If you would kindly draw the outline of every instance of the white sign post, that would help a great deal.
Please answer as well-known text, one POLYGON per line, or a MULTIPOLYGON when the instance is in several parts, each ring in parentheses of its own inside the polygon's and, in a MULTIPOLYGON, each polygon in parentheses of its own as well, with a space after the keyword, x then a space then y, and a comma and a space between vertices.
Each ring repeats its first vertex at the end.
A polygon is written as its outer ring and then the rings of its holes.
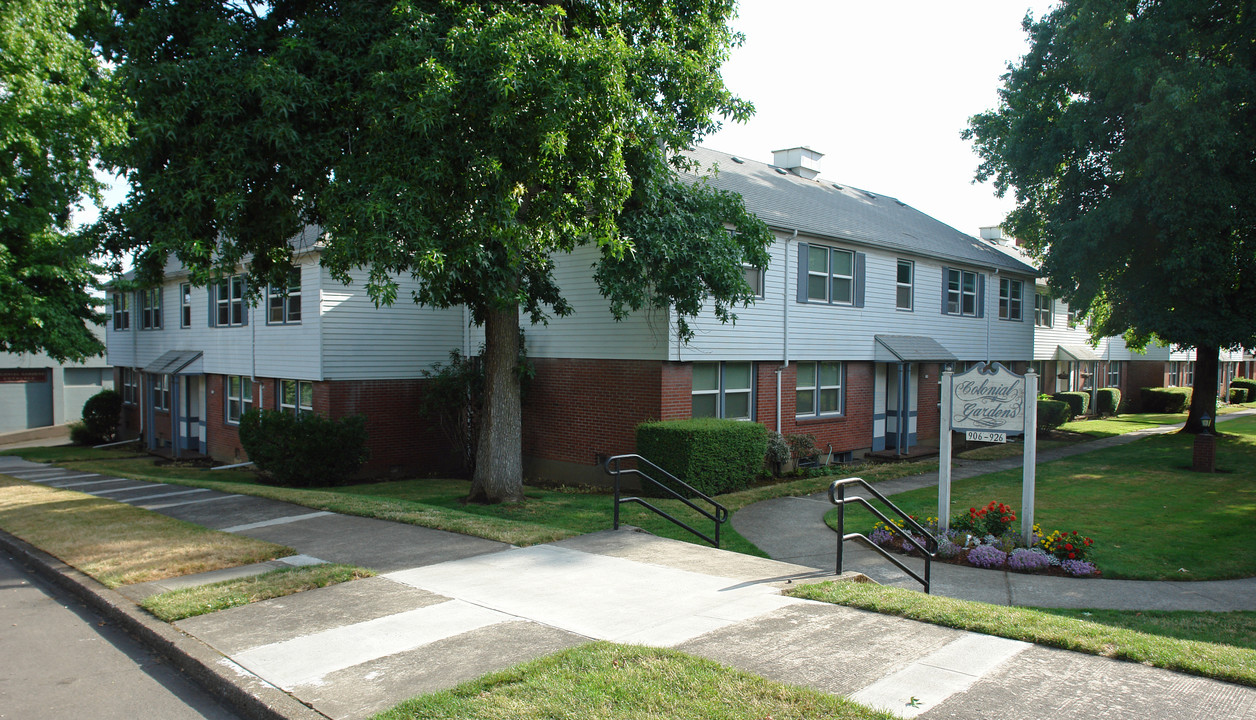
POLYGON ((941 382, 941 410, 938 526, 943 533, 949 528, 951 469, 951 431, 965 431, 969 440, 1006 443, 1008 435, 1025 434, 1022 509, 1022 535, 1028 541, 1032 527, 1036 450, 1036 418, 1037 376, 1032 370, 1025 376, 1016 375, 999 363, 983 363, 957 375, 944 370, 941 382))

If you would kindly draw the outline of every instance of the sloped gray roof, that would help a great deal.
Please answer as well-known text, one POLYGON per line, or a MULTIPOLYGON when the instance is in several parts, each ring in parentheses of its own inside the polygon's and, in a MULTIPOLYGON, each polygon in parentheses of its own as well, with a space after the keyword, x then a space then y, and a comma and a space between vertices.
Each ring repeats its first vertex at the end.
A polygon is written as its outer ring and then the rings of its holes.
POLYGON ((965 234, 891 197, 868 192, 820 177, 809 180, 768 164, 700 147, 684 154, 700 162, 703 173, 715 168, 718 172, 708 180, 715 187, 741 194, 747 208, 770 226, 814 236, 907 252, 918 255, 1036 276, 1038 272, 1032 266, 996 249, 980 239, 965 234))
POLYGON ((893 358, 885 358, 884 361, 891 362, 896 360, 902 362, 924 362, 935 361, 954 362, 959 359, 944 346, 933 338, 923 336, 875 335, 874 338, 877 344, 889 352, 893 358))
POLYGON ((143 373, 154 374, 198 374, 202 372, 199 368, 185 372, 189 365, 202 358, 202 351, 189 351, 173 350, 167 352, 151 363, 143 368, 143 373))

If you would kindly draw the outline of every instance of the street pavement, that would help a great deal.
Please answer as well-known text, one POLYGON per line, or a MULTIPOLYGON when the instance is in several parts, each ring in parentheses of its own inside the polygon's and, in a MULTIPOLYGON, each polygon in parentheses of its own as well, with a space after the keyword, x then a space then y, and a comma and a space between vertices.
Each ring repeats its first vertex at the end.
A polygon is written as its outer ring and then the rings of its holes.
MULTIPOLYGON (((1048 648, 785 596, 780 589, 833 576, 834 570, 748 556, 656 537, 627 527, 526 548, 385 521, 341 516, 269 500, 98 476, 0 457, 0 473, 130 503, 218 529, 284 543, 299 551, 287 565, 324 561, 349 562, 378 570, 379 576, 192 618, 167 626, 136 609, 133 601, 171 586, 207 582, 216 576, 188 577, 110 591, 10 537, 1 542, 152 636, 165 638, 171 656, 189 658, 201 678, 251 717, 362 719, 417 694, 436 690, 594 639, 675 648, 788 683, 840 694, 907 718, 1256 718, 1256 689, 1110 659, 1048 648)), ((981 586, 996 600, 1010 593, 1001 573, 981 573, 953 581, 981 586)), ((1075 580, 1076 602, 1084 605, 1098 580, 1075 580)), ((1119 596, 1131 585, 1113 581, 1104 595, 1119 596)), ((1204 594, 1216 608, 1226 605, 1221 593, 1204 594)), ((833 532, 821 531, 832 553, 833 532)), ((242 571, 261 572, 273 563, 242 571)))

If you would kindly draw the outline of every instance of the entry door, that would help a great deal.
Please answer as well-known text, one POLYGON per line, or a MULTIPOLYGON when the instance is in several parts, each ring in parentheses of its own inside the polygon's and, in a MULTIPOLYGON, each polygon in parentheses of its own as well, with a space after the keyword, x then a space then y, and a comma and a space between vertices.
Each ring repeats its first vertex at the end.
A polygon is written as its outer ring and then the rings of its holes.
POLYGON ((887 364, 886 381, 886 449, 905 452, 916 444, 917 394, 917 365, 912 363, 887 364))
POLYGON ((183 392, 183 420, 180 424, 181 448, 201 452, 200 433, 203 402, 201 389, 202 381, 201 376, 187 376, 183 378, 184 383, 183 392))

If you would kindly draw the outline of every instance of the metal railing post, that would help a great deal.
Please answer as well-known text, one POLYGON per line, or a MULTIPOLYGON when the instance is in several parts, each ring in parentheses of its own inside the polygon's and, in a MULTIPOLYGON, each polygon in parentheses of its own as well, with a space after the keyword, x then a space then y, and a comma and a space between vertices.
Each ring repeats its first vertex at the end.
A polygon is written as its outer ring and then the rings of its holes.
MULTIPOLYGON (((617 458, 612 458, 611 461, 615 463, 615 470, 612 474, 614 478, 614 497, 613 530, 619 530, 620 506, 620 499, 621 495, 620 488, 620 481, 619 462, 617 458)), ((609 470, 609 462, 608 464, 608 472, 609 470)))
POLYGON ((839 485, 838 489, 839 501, 837 505, 838 511, 838 531, 836 561, 836 574, 840 576, 843 572, 844 554, 843 550, 845 533, 844 526, 844 519, 845 499, 844 497, 845 485, 839 485))

